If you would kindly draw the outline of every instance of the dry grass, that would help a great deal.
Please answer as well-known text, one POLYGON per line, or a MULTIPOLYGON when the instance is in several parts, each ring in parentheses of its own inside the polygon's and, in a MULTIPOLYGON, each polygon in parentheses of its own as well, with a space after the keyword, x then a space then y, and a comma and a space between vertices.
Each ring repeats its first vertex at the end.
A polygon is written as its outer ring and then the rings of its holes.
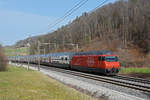
POLYGON ((86 95, 79 92, 72 88, 68 88, 68 87, 60 83, 55 80, 51 79, 48 77, 38 72, 33 71, 31 70, 27 71, 26 69, 22 68, 15 67, 10 66, 9 65, 8 72, 0 72, 0 100, 96 100, 86 95))

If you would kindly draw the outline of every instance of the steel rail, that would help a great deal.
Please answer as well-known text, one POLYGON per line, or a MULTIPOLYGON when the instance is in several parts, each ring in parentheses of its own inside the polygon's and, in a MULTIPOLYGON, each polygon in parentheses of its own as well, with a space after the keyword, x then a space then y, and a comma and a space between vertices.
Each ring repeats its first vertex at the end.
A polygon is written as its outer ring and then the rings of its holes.
POLYGON ((133 83, 129 81, 125 80, 127 81, 120 80, 117 80, 113 78, 105 76, 102 76, 91 74, 80 72, 69 70, 57 68, 51 67, 42 66, 42 68, 50 69, 51 70, 61 72, 67 74, 71 74, 72 75, 81 77, 94 80, 108 83, 120 86, 127 87, 128 88, 137 90, 150 93, 150 87, 149 86, 145 86, 140 84, 133 83))
POLYGON ((143 79, 141 78, 137 78, 126 76, 121 75, 117 75, 112 77, 114 77, 114 78, 126 80, 133 81, 133 82, 137 82, 145 84, 150 84, 150 80, 143 79))

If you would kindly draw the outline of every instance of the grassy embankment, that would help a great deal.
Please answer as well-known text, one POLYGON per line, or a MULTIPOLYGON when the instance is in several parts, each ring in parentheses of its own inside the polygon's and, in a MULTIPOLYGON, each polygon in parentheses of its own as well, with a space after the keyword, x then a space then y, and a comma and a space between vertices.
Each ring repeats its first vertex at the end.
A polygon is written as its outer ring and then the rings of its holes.
POLYGON ((10 56, 23 55, 28 55, 28 51, 29 51, 27 47, 17 48, 7 47, 3 49, 5 50, 4 51, 6 55, 10 56))
POLYGON ((120 74, 128 76, 141 78, 145 79, 149 79, 150 81, 150 68, 145 67, 141 68, 131 67, 127 68, 122 68, 120 72, 118 73, 120 74))
POLYGON ((120 73, 125 74, 136 73, 138 73, 141 74, 139 73, 144 74, 150 74, 150 68, 143 67, 143 68, 130 67, 128 68, 121 68, 121 69, 120 73))
POLYGON ((69 88, 64 85, 60 83, 55 80, 51 79, 39 72, 34 71, 30 70, 29 71, 23 68, 9 66, 8 69, 8 71, 4 72, 0 72, 0 100, 94 100, 94 99, 86 95, 79 92, 72 88, 69 88))

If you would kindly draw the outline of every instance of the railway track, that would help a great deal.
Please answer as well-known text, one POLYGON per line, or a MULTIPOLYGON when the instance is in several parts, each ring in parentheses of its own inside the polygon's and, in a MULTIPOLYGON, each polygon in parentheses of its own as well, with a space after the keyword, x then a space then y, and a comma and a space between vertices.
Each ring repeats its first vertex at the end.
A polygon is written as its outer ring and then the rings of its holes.
POLYGON ((114 77, 103 76, 97 75, 86 73, 80 72, 69 70, 57 68, 44 66, 40 66, 45 69, 49 69, 53 71, 57 71, 63 73, 72 75, 85 78, 94 80, 103 82, 112 84, 128 88, 133 89, 144 92, 149 93, 150 93, 150 85, 149 80, 146 80, 137 78, 122 76, 118 75, 114 77))
MULTIPOLYGON (((42 64, 41 68, 48 69, 50 70, 59 72, 72 75, 85 78, 94 80, 103 82, 112 84, 128 88, 144 92, 145 93, 146 93, 150 94, 150 83, 149 83, 150 81, 148 80, 137 78, 123 76, 119 75, 111 77, 109 76, 103 76, 92 74, 80 72, 75 71, 71 70, 62 69, 53 67, 50 67, 44 66, 42 64)), ((32 64, 32 66, 36 67, 35 66, 35 65, 32 64)))
POLYGON ((141 78, 137 78, 125 76, 121 75, 116 75, 118 76, 113 76, 113 77, 118 79, 127 80, 135 82, 137 82, 150 85, 150 80, 143 79, 141 78))

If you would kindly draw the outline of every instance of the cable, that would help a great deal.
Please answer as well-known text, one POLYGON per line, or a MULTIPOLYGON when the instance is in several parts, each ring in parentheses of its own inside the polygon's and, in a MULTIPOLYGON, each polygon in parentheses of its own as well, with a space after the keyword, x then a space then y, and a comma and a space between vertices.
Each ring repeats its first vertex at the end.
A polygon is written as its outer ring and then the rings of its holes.
MULTIPOLYGON (((48 25, 47 24, 45 28, 43 28, 41 29, 41 32, 46 33, 46 32, 43 31, 48 29, 49 30, 51 28, 57 25, 57 24, 59 24, 60 22, 64 21, 65 18, 72 14, 74 11, 76 11, 79 7, 81 7, 82 5, 85 4, 88 0, 80 0, 81 1, 76 4, 74 7, 71 8, 70 10, 66 12, 63 16, 56 20, 52 24, 48 24, 48 25), (47 28, 46 27, 47 27, 47 28)), ((52 31, 51 32, 52 32, 52 31)))
MULTIPOLYGON (((89 0, 82 0, 78 3, 68 11, 61 17, 59 19, 55 20, 53 24, 49 24, 48 26, 49 28, 48 29, 52 28, 58 24, 62 22, 69 16, 74 12, 77 10, 87 2, 89 0)), ((100 5, 99 5, 91 11, 89 13, 93 12, 94 11, 98 8, 105 4, 107 1, 110 1, 108 0, 101 0, 100 5)))
MULTIPOLYGON (((52 25, 50 28, 51 28, 62 22, 62 21, 64 21, 65 18, 71 15, 73 12, 80 8, 82 5, 84 5, 88 0, 85 1, 85 2, 83 2, 85 0, 81 1, 70 10, 67 13, 65 13, 65 15, 62 17, 62 19, 61 18, 59 20, 58 19, 56 23, 52 25), (81 5, 79 5, 80 3, 82 3, 81 5), (78 7, 76 6, 79 5, 78 7), (77 7, 76 9, 75 7, 77 7), (72 12, 71 10, 73 10, 72 12), (82 2, 83 2, 83 3, 82 2), (75 8, 75 9, 74 8, 75 8), (74 10, 73 9, 74 9, 74 10), (71 11, 71 12, 70 11, 71 11), (70 12, 70 13, 69 12, 70 12)), ((108 2, 109 0, 103 0, 103 1, 101 1, 100 5, 97 6, 96 8, 95 8, 92 11, 90 11, 90 13, 94 11, 98 8, 105 4, 106 2, 108 2)))
POLYGON ((105 4, 105 3, 109 1, 110 0, 104 0, 99 4, 101 5, 99 5, 91 11, 89 13, 93 12, 94 11, 105 4))
POLYGON ((51 28, 55 26, 65 20, 65 18, 66 18, 76 11, 77 10, 87 2, 89 0, 83 0, 81 1, 77 4, 71 9, 64 14, 64 16, 63 16, 57 20, 56 21, 53 25, 52 23, 50 27, 51 28))
POLYGON ((68 11, 60 18, 54 21, 56 22, 63 18, 71 11, 79 5, 81 4, 79 3, 81 3, 86 0, 81 0, 81 1, 68 11))

